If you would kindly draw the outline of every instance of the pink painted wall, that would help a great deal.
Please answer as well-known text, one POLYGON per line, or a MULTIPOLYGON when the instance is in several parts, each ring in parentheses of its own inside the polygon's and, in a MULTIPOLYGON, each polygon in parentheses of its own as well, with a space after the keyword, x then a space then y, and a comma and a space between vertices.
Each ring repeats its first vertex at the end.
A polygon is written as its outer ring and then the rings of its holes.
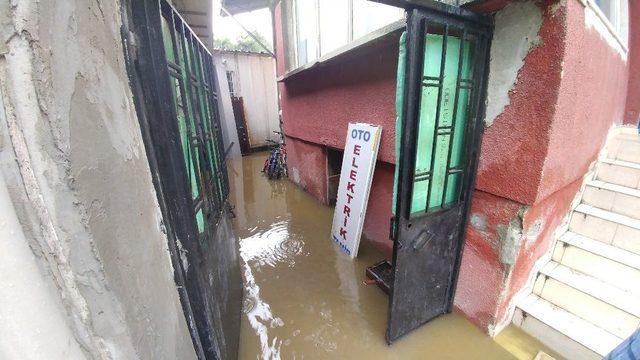
POLYGON ((322 146, 295 138, 288 136, 286 138, 287 162, 289 173, 289 178, 319 201, 326 204, 327 192, 327 162, 325 150, 322 146))
POLYGON ((484 133, 477 179, 477 189, 525 204, 533 204, 538 198, 538 192, 550 134, 561 78, 564 44, 564 13, 560 10, 553 15, 546 6, 541 28, 539 32, 540 45, 532 48, 524 60, 525 64, 518 73, 518 83, 509 93, 510 103, 484 133))
MULTIPOLYGON (((290 136, 339 149, 343 149, 349 122, 367 122, 381 125, 383 129, 378 159, 390 163, 394 162, 395 116, 395 76, 397 67, 398 37, 394 37, 372 49, 356 52, 335 64, 309 70, 288 81, 281 85, 281 105, 283 112, 285 133, 290 136)), ((284 60, 277 54, 278 63, 284 60)))
POLYGON ((389 233, 390 219, 392 215, 392 197, 395 165, 379 161, 376 166, 368 203, 363 232, 364 237, 375 244, 378 249, 389 259, 391 260, 393 243, 389 239, 389 233))
POLYGON ((584 8, 578 1, 568 1, 566 10, 567 14, 563 73, 551 128, 549 130, 549 142, 536 200, 541 200, 581 177, 596 158, 603 145, 607 133, 614 123, 621 124, 624 114, 628 74, 626 60, 605 42, 598 31, 585 25, 584 8))
POLYGON ((480 231, 470 224, 458 290, 462 294, 476 293, 497 278, 501 278, 500 292, 487 292, 478 301, 456 298, 456 306, 480 325, 496 325, 507 320, 510 302, 515 294, 523 288, 531 274, 534 263, 550 248, 555 230, 562 222, 589 166, 597 157, 609 129, 622 118, 625 105, 628 73, 627 65, 622 56, 607 44, 596 30, 587 28, 584 18, 584 8, 580 2, 568 0, 565 7, 553 7, 553 2, 539 4, 544 11, 542 27, 539 32, 541 44, 530 51, 518 76, 518 82, 510 93, 510 104, 485 132, 478 175, 477 189, 497 197, 489 201, 476 190, 472 214, 488 216, 490 224, 497 223, 503 226, 518 216, 520 206, 527 206, 522 217, 522 235, 516 257, 507 264, 500 261, 500 251, 509 246, 496 230, 480 231), (489 264, 492 270, 470 273, 469 268, 478 269, 474 264, 489 264), (507 213, 495 213, 492 209, 496 206, 507 213), (488 319, 484 314, 493 314, 488 319))

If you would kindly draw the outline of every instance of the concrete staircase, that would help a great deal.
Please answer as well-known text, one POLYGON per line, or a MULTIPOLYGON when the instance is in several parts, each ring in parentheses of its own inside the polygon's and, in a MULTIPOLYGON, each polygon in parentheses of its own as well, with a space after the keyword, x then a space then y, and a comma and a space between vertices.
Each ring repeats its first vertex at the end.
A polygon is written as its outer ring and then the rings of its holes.
POLYGON ((539 271, 535 280, 532 293, 518 303, 512 322, 540 340, 561 355, 569 359, 600 359, 631 334, 640 326, 640 137, 635 129, 621 128, 614 130, 607 143, 603 156, 596 165, 595 174, 588 179, 583 187, 581 201, 571 214, 568 229, 556 242, 551 260, 539 271))

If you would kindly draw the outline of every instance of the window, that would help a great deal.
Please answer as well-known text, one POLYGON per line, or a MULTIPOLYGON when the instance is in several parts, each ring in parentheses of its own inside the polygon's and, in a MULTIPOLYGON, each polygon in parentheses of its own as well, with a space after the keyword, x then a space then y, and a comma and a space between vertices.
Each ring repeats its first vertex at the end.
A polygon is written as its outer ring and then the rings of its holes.
POLYGON ((353 26, 354 38, 358 38, 363 36, 370 32, 378 29, 401 18, 403 9, 383 5, 366 0, 353 0, 353 26))
POLYGON ((291 70, 317 59, 371 32, 403 18, 404 10, 399 8, 363 0, 289 0, 284 3, 284 28, 287 33, 285 42, 290 54, 287 60, 287 69, 291 70))
POLYGON ((628 0, 595 0, 595 3, 602 14, 607 19, 611 26, 611 30, 618 38, 626 48, 628 45, 628 26, 629 22, 628 13, 628 0))
POLYGON ((350 2, 343 0, 323 0, 319 11, 321 42, 320 51, 322 55, 330 52, 348 43, 349 41, 349 28, 350 2))
POLYGON ((318 57, 318 40, 319 36, 318 31, 318 25, 316 0, 295 0, 296 18, 297 51, 299 63, 305 63, 313 60, 318 57))

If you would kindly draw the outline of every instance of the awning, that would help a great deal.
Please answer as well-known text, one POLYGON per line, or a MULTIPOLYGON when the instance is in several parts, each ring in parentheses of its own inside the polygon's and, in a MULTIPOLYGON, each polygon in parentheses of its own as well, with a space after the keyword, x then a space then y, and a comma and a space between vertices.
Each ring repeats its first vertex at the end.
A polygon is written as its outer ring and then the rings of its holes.
MULTIPOLYGON (((270 6, 271 0, 222 0, 222 6, 233 15, 237 14, 251 11, 268 7, 270 6)), ((223 13, 220 15, 225 16, 225 14, 223 13)))
POLYGON ((211 0, 175 0, 173 3, 178 12, 182 16, 198 37, 206 46, 209 50, 213 50, 212 18, 211 0))

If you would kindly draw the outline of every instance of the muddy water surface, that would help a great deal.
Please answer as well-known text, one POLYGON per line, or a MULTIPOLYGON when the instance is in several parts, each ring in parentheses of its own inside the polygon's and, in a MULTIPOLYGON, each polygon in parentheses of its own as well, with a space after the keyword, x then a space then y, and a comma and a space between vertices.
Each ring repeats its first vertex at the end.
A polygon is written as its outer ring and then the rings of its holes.
POLYGON ((458 314, 442 316, 410 334, 390 347, 384 341, 387 311, 387 296, 376 287, 364 285, 366 267, 382 259, 382 255, 363 240, 358 258, 353 260, 339 251, 329 237, 333 209, 318 203, 310 196, 287 180, 269 181, 260 173, 266 154, 257 154, 230 163, 231 201, 236 206, 234 224, 240 243, 245 282, 245 296, 241 332, 240 359, 486 359, 532 359, 540 346, 517 329, 510 329, 510 338, 504 341, 508 346, 494 341, 458 314))

